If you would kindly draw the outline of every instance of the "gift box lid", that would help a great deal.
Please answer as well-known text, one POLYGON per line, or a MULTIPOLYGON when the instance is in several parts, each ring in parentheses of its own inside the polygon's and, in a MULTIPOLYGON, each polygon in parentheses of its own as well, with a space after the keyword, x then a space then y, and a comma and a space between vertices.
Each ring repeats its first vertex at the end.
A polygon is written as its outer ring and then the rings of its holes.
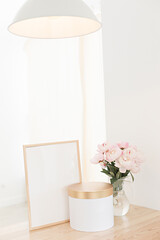
POLYGON ((112 185, 108 183, 96 182, 90 182, 88 183, 81 183, 70 185, 68 188, 68 195, 73 198, 82 199, 95 199, 108 197, 112 195, 113 195, 113 187, 112 185))

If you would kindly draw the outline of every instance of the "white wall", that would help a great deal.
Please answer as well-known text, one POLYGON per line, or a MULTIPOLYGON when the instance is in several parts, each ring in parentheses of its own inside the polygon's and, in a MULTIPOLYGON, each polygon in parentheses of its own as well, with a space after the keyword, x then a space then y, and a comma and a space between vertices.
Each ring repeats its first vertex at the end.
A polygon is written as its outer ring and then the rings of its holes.
POLYGON ((26 95, 26 62, 23 49, 24 49, 24 40, 13 36, 6 30, 11 21, 14 13, 22 3, 22 0, 10 1, 12 0, 0 1, 0 207, 25 201, 25 188, 24 171, 23 160, 22 143, 27 139, 28 131, 27 133, 26 114, 27 110, 26 95))
POLYGON ((82 37, 80 41, 80 45, 81 47, 80 51, 81 65, 81 77, 84 108, 83 115, 83 123, 84 121, 83 130, 83 152, 84 166, 83 170, 84 174, 84 181, 101 181, 106 180, 106 175, 102 176, 100 165, 98 169, 97 165, 91 164, 90 160, 94 155, 96 151, 98 144, 106 140, 106 130, 105 107, 105 99, 104 82, 103 65, 102 42, 102 31, 95 32, 96 33, 82 37))
MULTIPOLYGON (((25 182, 22 145, 33 143, 58 141, 72 139, 79 139, 81 144, 81 159, 83 159, 83 163, 87 161, 85 169, 85 176, 91 168, 99 174, 101 173, 91 165, 89 161, 93 154, 100 139, 104 139, 106 134, 105 127, 104 81, 102 67, 102 49, 101 32, 96 33, 82 38, 80 42, 79 38, 56 40, 29 40, 15 36, 9 33, 7 28, 15 14, 18 10, 25 0, 6 0, 0 2, 0 77, 0 207, 19 203, 26 200, 25 187, 25 182), (101 118, 95 118, 95 114, 101 114, 101 118)), ((100 0, 86 0, 97 14, 100 15, 100 0)))
POLYGON ((160 2, 156 0, 103 0, 102 10, 103 26, 104 67, 105 74, 106 94, 107 133, 108 140, 113 141, 125 140, 137 145, 143 152, 145 156, 145 162, 140 173, 135 176, 134 191, 134 204, 140 205, 160 210, 160 145, 160 109, 159 105, 160 101, 160 2))

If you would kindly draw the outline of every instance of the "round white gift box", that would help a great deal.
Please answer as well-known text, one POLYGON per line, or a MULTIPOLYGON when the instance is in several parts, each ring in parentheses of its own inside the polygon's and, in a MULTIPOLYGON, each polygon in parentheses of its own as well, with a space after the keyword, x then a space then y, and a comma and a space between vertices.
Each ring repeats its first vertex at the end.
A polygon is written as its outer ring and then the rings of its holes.
POLYGON ((72 228, 79 231, 90 232, 102 231, 106 230, 110 228, 114 225, 113 206, 113 188, 111 184, 94 182, 92 183, 91 183, 74 184, 68 187, 69 202, 70 216, 70 224, 72 228))

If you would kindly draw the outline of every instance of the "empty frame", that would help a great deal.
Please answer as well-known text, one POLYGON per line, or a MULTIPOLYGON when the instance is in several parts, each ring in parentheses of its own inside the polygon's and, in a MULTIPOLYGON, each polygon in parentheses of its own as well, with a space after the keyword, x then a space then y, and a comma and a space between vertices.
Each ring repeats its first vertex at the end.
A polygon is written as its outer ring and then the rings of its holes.
POLYGON ((30 230, 32 230, 62 223, 69 221, 68 197, 67 192, 67 186, 76 183, 81 182, 81 172, 79 150, 79 141, 69 141, 67 142, 63 142, 43 144, 31 145, 27 145, 23 147, 24 152, 25 172, 26 176, 27 196, 28 200, 29 220, 29 224, 30 230))

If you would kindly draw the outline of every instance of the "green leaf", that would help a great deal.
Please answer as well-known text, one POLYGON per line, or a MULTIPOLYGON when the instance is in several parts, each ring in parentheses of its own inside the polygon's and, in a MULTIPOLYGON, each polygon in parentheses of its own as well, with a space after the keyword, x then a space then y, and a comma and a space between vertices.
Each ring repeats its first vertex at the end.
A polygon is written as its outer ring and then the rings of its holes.
POLYGON ((111 165, 111 163, 110 165, 108 162, 107 167, 109 171, 114 173, 116 176, 116 174, 119 170, 120 169, 116 167, 111 165))
POLYGON ((132 176, 132 180, 134 183, 134 177, 132 173, 130 171, 131 178, 132 176))
POLYGON ((116 178, 119 179, 121 174, 119 171, 116 175, 116 178))
POLYGON ((105 169, 104 168, 101 172, 111 177, 111 175, 109 171, 105 169))
POLYGON ((114 177, 115 177, 115 174, 112 172, 110 172, 110 175, 114 177))
POLYGON ((128 169, 126 172, 122 174, 122 177, 126 177, 130 172, 128 169))

